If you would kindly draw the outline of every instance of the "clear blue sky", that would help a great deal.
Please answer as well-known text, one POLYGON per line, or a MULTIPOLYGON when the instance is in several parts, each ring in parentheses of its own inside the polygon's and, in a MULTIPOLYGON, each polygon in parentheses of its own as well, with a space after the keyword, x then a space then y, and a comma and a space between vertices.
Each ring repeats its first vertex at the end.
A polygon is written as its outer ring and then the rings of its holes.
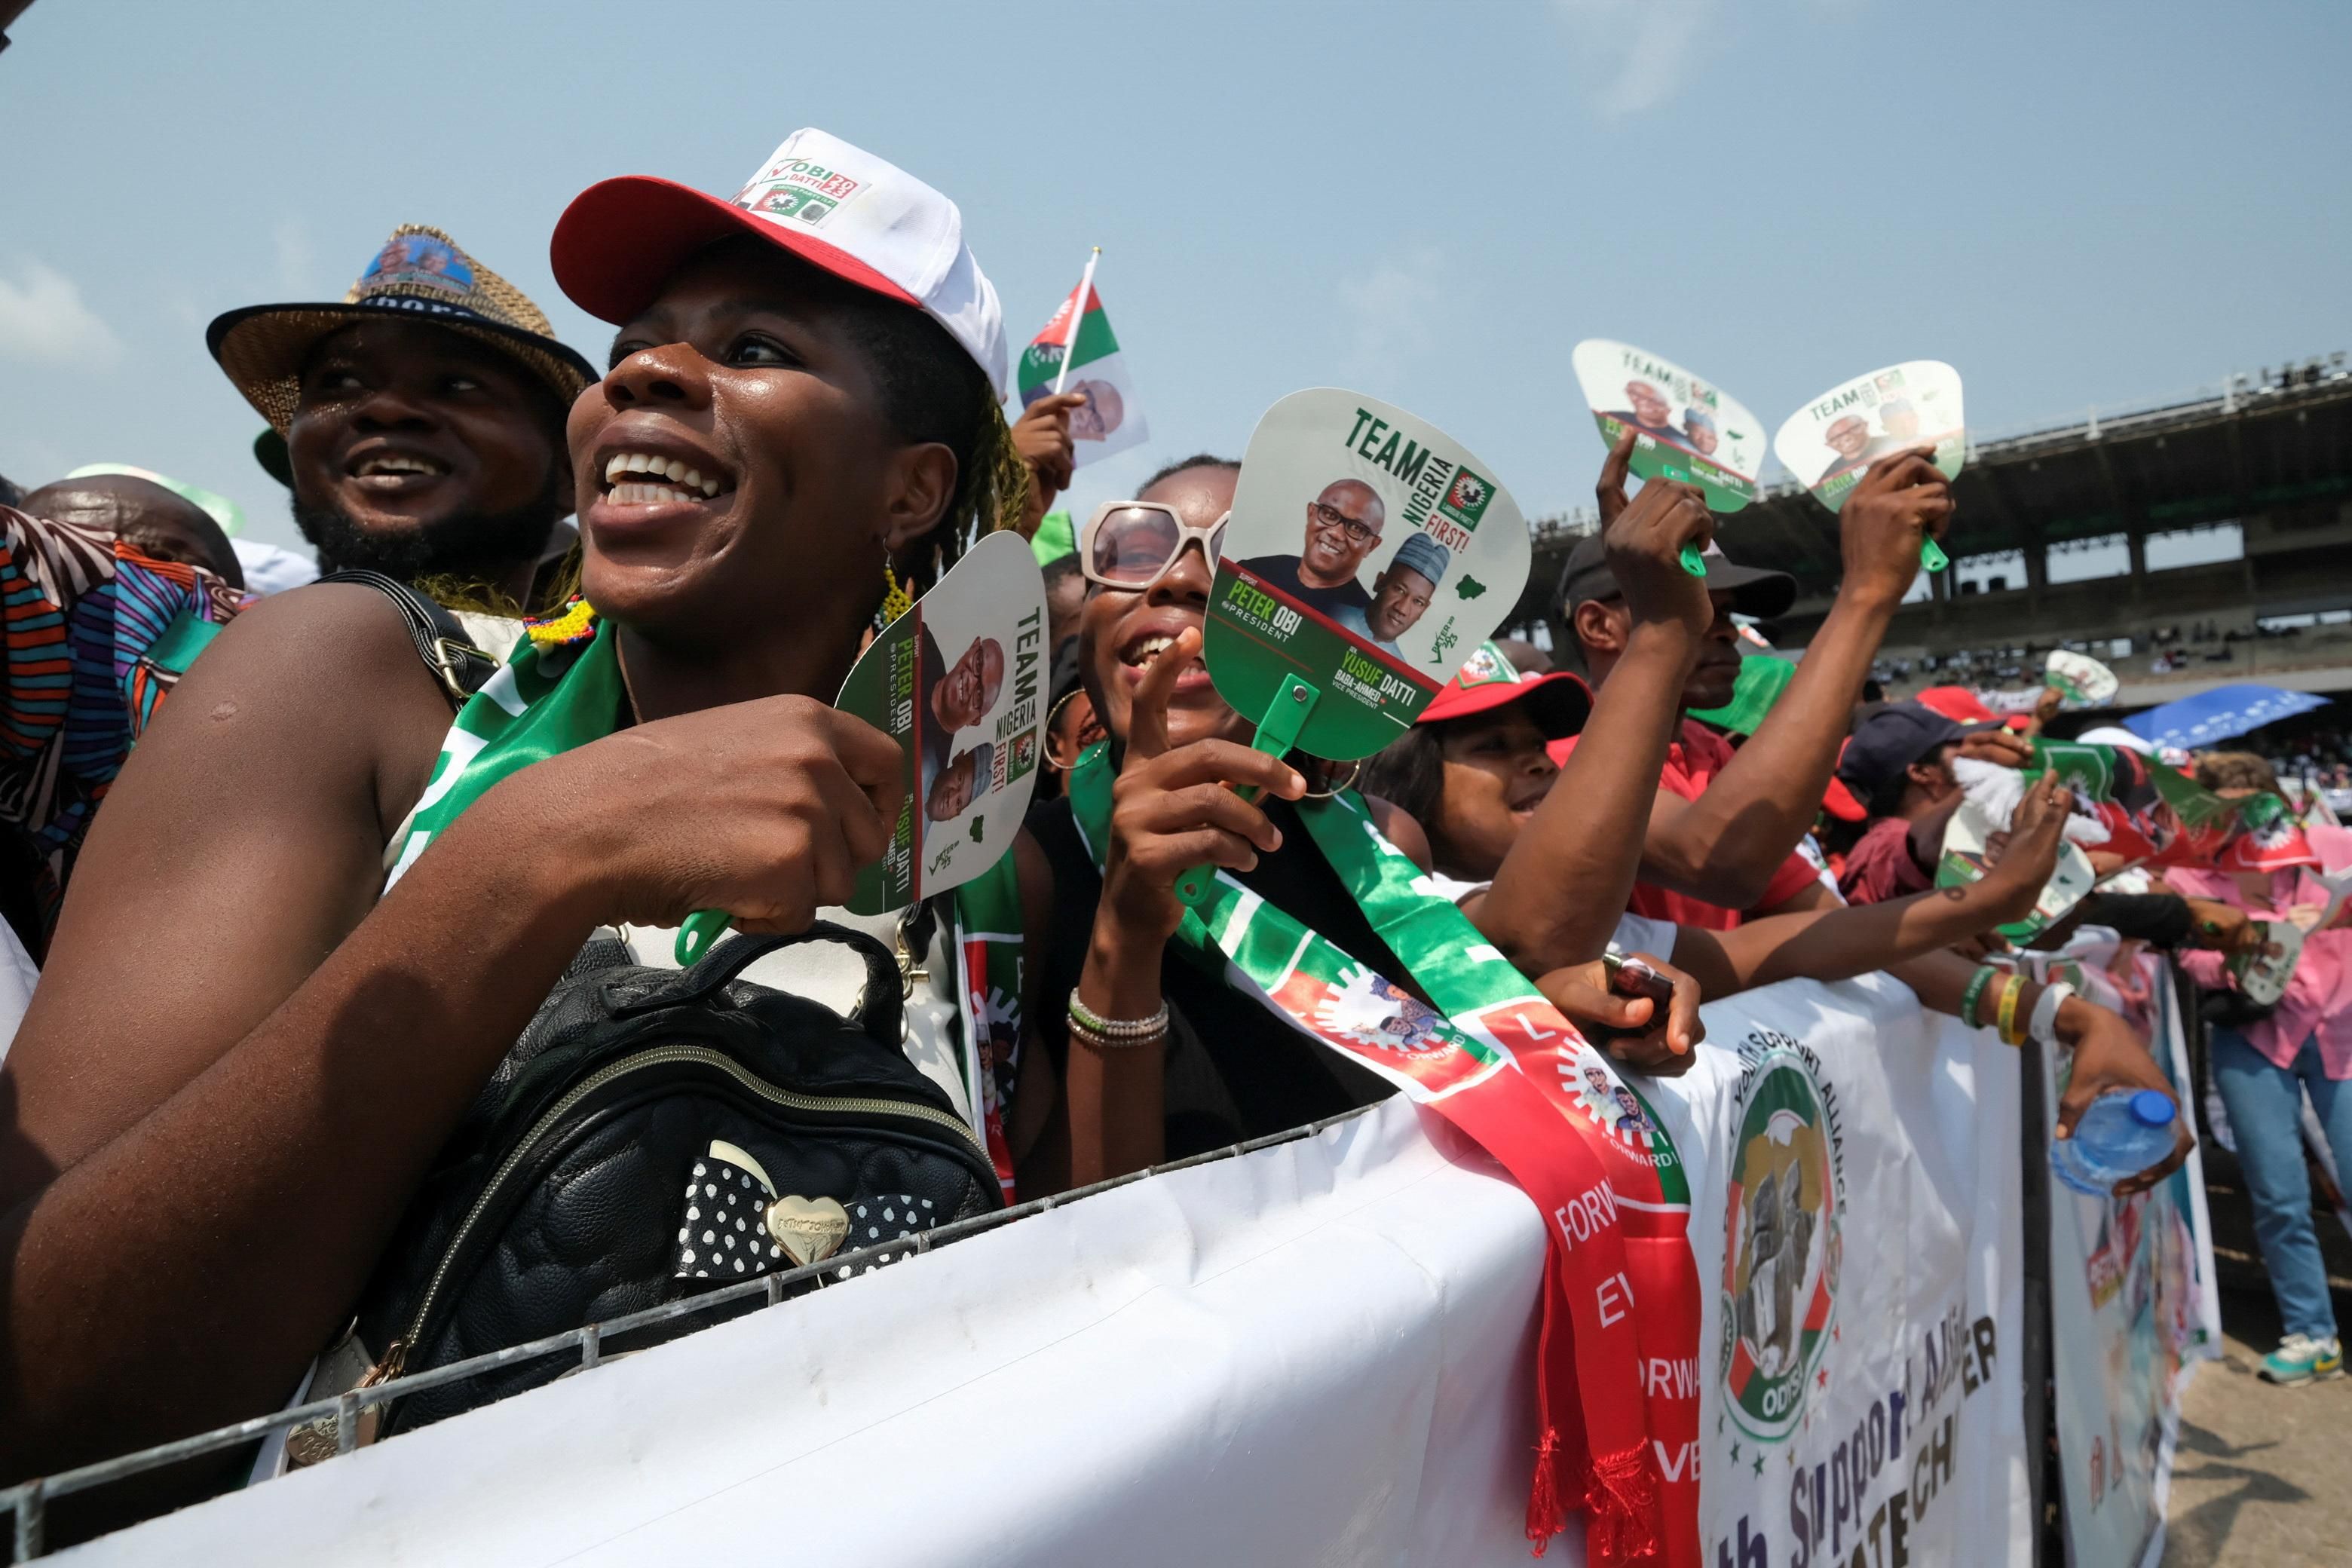
POLYGON ((1099 242, 1103 293, 1138 376, 1156 438, 1078 476, 1077 507, 1128 489, 1164 458, 1203 447, 1237 454, 1266 404, 1305 384, 1347 384, 1416 409, 1478 449, 1531 514, 1586 501, 1600 447, 1569 374, 1570 349, 1586 335, 1628 339, 1707 374, 1770 421, 1845 375, 1908 357, 1947 358, 1965 374, 1972 426, 1990 431, 2166 399, 2282 360, 2352 347, 2352 7, 2338 4, 1906 4, 1899 0, 1564 0, 1415 5, 645 4, 306 0, 36 0, 0 60, 0 470, 29 486, 92 459, 139 462, 236 497, 263 539, 293 540, 281 495, 247 455, 257 423, 203 351, 205 322, 234 305, 338 297, 397 222, 433 222, 544 303, 572 342, 600 362, 609 333, 555 294, 546 239, 566 199, 598 177, 643 171, 730 191, 795 126, 816 123, 876 150, 955 196, 1019 342, 1038 327, 1099 242))

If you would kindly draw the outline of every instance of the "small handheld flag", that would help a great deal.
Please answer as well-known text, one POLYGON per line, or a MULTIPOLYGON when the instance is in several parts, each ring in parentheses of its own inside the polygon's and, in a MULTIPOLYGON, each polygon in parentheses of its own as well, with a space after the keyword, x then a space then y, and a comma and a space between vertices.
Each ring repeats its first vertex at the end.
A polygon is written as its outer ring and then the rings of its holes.
POLYGON ((1122 351, 1093 286, 1100 253, 1097 247, 1087 264, 1078 287, 1064 301, 1023 353, 1014 377, 1024 408, 1040 398, 1070 391, 1085 396, 1087 403, 1071 410, 1070 422, 1076 468, 1148 440, 1149 428, 1129 378, 1122 351))

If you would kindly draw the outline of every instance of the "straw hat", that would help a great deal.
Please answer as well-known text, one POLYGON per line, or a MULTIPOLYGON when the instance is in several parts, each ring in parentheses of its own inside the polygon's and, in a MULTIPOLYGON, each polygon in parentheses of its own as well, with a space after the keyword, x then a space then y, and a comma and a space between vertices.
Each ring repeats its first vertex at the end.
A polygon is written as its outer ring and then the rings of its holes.
POLYGON ((396 228, 340 303, 296 303, 247 307, 223 314, 207 328, 207 347, 235 384, 281 437, 288 429, 297 406, 300 367, 321 338, 355 321, 381 318, 426 321, 474 338, 502 353, 541 379, 566 407, 598 376, 586 359, 554 338, 549 318, 519 289, 467 253, 443 231, 427 226, 405 225, 396 228))

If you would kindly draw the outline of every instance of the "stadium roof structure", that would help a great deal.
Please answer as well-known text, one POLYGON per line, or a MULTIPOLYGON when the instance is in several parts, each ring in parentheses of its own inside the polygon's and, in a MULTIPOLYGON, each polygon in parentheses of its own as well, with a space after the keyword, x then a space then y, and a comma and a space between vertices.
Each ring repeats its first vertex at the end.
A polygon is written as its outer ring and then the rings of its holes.
MULTIPOLYGON (((2331 519, 2352 490, 2352 376, 2341 354, 2283 371, 2255 387, 2233 384, 2217 395, 1999 438, 1972 440, 1967 463, 1954 485, 1958 511, 1945 547, 1953 559, 2021 550, 2037 564, 2046 548, 2124 535, 2137 556, 2147 535, 2277 514, 2324 510, 2331 519)), ((1741 562, 1789 571, 1801 582, 1801 609, 1833 595, 1840 571, 1837 519, 1806 492, 1783 481, 1751 506, 1726 519, 1725 544, 1741 562)), ((1539 521, 1535 524, 1536 565, 1519 614, 1527 623, 1541 619, 1565 553, 1593 523, 1589 517, 1539 521)))

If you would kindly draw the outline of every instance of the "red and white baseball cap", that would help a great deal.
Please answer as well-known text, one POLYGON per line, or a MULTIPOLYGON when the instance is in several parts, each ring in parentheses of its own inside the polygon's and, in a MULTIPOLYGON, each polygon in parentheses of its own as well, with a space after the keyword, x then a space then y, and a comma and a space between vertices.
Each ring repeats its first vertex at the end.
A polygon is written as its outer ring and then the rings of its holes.
POLYGON ((1433 723, 1484 713, 1512 703, 1526 703, 1529 717, 1550 741, 1580 733, 1591 712, 1593 698, 1589 685, 1570 672, 1557 672, 1541 676, 1522 675, 1493 642, 1485 642, 1418 716, 1416 723, 1433 723))
POLYGON ((938 321, 977 363, 1002 397, 1008 370, 1001 310, 995 291, 965 243, 960 210, 951 200, 894 165, 818 129, 793 132, 734 197, 726 200, 656 176, 628 176, 600 182, 577 196, 560 218, 551 246, 551 269, 572 301, 602 320, 622 324, 644 309, 676 268, 705 247, 740 233, 760 237, 857 286, 920 309, 938 321))

